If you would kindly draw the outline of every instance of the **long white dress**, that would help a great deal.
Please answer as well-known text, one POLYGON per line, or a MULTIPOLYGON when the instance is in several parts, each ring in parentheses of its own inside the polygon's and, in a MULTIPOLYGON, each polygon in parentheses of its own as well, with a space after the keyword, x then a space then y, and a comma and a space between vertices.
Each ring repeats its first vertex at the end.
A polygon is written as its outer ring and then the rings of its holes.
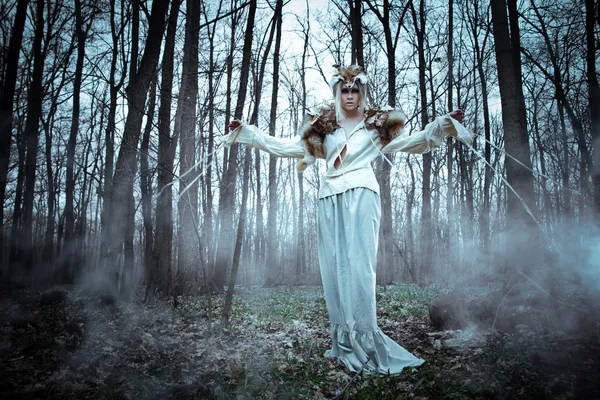
MULTIPOLYGON (((378 184, 370 163, 382 152, 387 153, 402 151, 413 153, 424 153, 439 146, 446 135, 456 136, 461 140, 470 141, 472 136, 460 123, 446 115, 438 118, 422 131, 409 136, 405 131, 383 148, 376 130, 368 130, 362 121, 348 134, 342 127, 326 137, 324 147, 327 170, 321 181, 318 205, 318 248, 320 268, 325 298, 330 321, 332 348, 325 353, 326 357, 339 358, 352 373, 362 370, 366 373, 398 374, 406 367, 421 365, 424 361, 410 353, 383 333, 376 323, 376 258, 381 212, 378 184), (340 165, 335 169, 335 160, 340 154, 344 154, 340 165)), ((224 137, 225 143, 230 144, 234 141, 255 147, 278 156, 302 158, 305 150, 300 138, 284 139, 266 135, 253 126, 243 125, 240 129, 224 137)))

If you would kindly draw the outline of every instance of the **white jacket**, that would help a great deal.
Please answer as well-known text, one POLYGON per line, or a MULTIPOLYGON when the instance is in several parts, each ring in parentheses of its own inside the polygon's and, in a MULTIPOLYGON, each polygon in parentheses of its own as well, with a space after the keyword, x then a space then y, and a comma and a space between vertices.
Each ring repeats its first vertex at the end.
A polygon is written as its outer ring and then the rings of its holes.
MULTIPOLYGON (((353 131, 348 134, 341 126, 334 133, 327 135, 324 142, 325 158, 327 170, 321 181, 319 193, 319 199, 341 193, 352 188, 363 187, 370 189, 379 194, 379 186, 372 168, 371 163, 381 153, 393 153, 401 151, 416 154, 422 154, 440 146, 445 136, 453 136, 462 141, 472 142, 472 134, 462 125, 448 115, 444 115, 437 118, 426 126, 424 130, 410 135, 405 130, 383 148, 376 129, 367 130, 363 121, 357 124, 353 131), (335 161, 345 145, 347 146, 346 152, 338 168, 334 168, 335 161)), ((224 144, 230 146, 233 142, 248 145, 262 150, 279 157, 303 158, 305 154, 305 147, 299 135, 293 138, 279 138, 263 133, 259 128, 242 123, 241 127, 223 136, 224 144)))

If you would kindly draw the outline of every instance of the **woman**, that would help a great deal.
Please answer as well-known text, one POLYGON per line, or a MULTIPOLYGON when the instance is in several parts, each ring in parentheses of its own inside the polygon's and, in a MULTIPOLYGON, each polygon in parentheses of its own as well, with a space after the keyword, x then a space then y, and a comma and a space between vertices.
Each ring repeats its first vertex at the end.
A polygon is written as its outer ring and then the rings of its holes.
POLYGON ((381 214, 379 187, 370 163, 381 153, 391 153, 401 151, 412 153, 425 153, 439 146, 445 136, 450 135, 466 141, 471 141, 471 135, 461 124, 464 114, 459 110, 437 118, 422 131, 410 136, 402 130, 406 119, 402 113, 395 111, 367 110, 365 102, 367 77, 360 67, 339 68, 329 84, 334 93, 334 106, 323 108, 309 119, 303 130, 303 138, 282 139, 263 134, 258 128, 233 120, 228 127, 233 131, 224 137, 225 143, 229 145, 235 142, 252 146, 281 157, 302 158, 299 169, 303 169, 317 157, 325 158, 327 170, 321 181, 318 205, 318 249, 320 269, 329 318, 333 346, 324 356, 339 358, 352 373, 363 369, 366 373, 398 374, 404 367, 420 365, 425 361, 414 356, 387 336, 378 328, 376 319, 375 276, 377 246, 381 214))

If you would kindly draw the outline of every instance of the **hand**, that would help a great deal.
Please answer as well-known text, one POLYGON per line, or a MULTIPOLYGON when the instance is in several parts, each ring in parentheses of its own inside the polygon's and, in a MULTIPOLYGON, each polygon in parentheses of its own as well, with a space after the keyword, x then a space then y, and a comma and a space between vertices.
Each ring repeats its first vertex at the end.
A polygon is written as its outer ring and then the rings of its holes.
POLYGON ((448 115, 457 121, 462 124, 464 119, 464 114, 462 110, 457 110, 453 111, 448 115))
POLYGON ((229 130, 233 130, 237 128, 241 125, 241 122, 239 120, 235 120, 235 119, 231 121, 228 126, 229 130))

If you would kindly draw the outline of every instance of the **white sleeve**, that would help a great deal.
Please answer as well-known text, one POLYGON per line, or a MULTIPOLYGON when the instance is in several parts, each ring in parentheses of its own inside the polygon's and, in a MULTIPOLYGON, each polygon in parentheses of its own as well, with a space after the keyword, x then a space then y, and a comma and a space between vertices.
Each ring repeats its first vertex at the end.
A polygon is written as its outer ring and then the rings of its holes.
POLYGON ((415 133, 411 135, 404 131, 384 147, 380 150, 384 153, 405 152, 416 154, 423 154, 439 147, 446 136, 451 136, 468 143, 472 141, 472 134, 460 123, 446 114, 437 118, 426 126, 424 130, 415 133))
POLYGON ((301 138, 298 136, 291 138, 279 138, 263 133, 258 127, 241 123, 240 128, 232 130, 229 134, 222 137, 223 143, 227 146, 231 146, 234 142, 260 149, 278 157, 296 158, 300 158, 304 157, 305 153, 301 138))

